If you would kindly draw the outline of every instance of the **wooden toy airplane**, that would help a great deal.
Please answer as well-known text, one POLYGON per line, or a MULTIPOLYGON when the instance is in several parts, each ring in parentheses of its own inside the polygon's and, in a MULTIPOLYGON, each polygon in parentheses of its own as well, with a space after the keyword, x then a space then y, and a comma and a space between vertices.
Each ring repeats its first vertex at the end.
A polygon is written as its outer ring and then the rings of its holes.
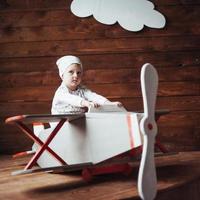
MULTIPOLYGON (((98 108, 92 108, 86 113, 71 113, 63 115, 23 115, 7 118, 5 123, 16 124, 34 141, 33 150, 35 154, 24 169, 13 173, 20 174, 37 172, 42 170, 51 171, 62 169, 66 171, 82 170, 83 177, 88 181, 92 175, 116 172, 122 172, 127 173, 131 171, 128 162, 120 164, 113 162, 112 158, 117 158, 125 153, 130 152, 139 147, 142 147, 142 153, 138 177, 138 189, 140 197, 145 200, 150 200, 155 198, 157 190, 156 187, 157 182, 154 159, 154 151, 155 137, 157 133, 157 127, 155 119, 155 108, 158 80, 158 76, 156 70, 152 65, 148 63, 142 66, 141 75, 141 83, 144 109, 144 113, 127 112, 123 107, 105 105, 98 108), (53 124, 51 128, 44 129, 41 123, 51 123, 53 124), (34 125, 34 131, 30 130, 26 124, 40 123, 34 125), (40 168, 34 169, 30 169, 37 163, 40 168)), ((157 116, 167 113, 162 111, 156 113, 157 116)))

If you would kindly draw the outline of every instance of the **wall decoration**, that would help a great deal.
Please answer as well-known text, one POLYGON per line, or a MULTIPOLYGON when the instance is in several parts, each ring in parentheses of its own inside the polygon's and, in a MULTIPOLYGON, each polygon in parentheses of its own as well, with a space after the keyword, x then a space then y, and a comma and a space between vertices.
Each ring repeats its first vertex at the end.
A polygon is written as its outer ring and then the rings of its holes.
POLYGON ((73 0, 71 6, 71 10, 73 14, 79 17, 88 17, 92 15, 98 21, 104 24, 109 25, 115 24, 117 22, 125 29, 131 31, 138 31, 142 30, 146 26, 152 28, 163 28, 166 22, 165 17, 159 12, 154 9, 154 5, 152 2, 145 0, 73 0))

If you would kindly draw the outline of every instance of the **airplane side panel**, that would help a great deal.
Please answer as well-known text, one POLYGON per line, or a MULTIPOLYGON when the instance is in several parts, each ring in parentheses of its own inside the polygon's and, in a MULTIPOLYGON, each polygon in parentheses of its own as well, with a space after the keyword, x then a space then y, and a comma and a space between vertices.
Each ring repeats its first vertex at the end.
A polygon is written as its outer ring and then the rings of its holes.
MULTIPOLYGON (((86 163, 90 162, 97 163, 113 157, 120 154, 125 152, 138 146, 142 144, 139 128, 139 124, 140 116, 136 113, 130 113, 87 113, 85 118, 76 120, 70 123, 66 122, 48 146, 53 150, 68 164, 75 164, 86 163)), ((40 167, 48 167, 59 166, 61 165, 50 153, 45 150, 44 152, 38 160, 37 164, 38 163, 40 167)), ((45 141, 53 129, 49 128, 40 132, 39 138, 43 141, 45 141)), ((40 147, 38 145, 34 145, 34 148, 38 149, 40 147)))
MULTIPOLYGON (((68 164, 76 164, 88 162, 91 162, 90 147, 88 143, 88 139, 87 135, 85 131, 85 119, 77 120, 76 120, 71 123, 66 122, 54 138, 49 145, 49 147, 53 150, 68 164)), ((38 163, 40 167, 48 167, 59 166, 61 165, 49 152, 45 151, 44 152, 38 160, 37 164, 38 163)), ((46 140, 46 139, 51 132, 52 128, 45 130, 41 132, 39 137, 42 141, 46 140)))
POLYGON ((130 122, 128 118, 128 113, 124 113, 96 114, 91 113, 86 115, 87 128, 87 132, 89 135, 89 140, 90 148, 92 152, 92 162, 97 163, 105 160, 125 152, 141 144, 140 139, 141 141, 140 134, 136 132, 138 132, 138 119, 136 114, 130 114, 130 122), (133 133, 130 132, 134 129, 133 133), (139 137, 137 140, 134 138, 139 137))

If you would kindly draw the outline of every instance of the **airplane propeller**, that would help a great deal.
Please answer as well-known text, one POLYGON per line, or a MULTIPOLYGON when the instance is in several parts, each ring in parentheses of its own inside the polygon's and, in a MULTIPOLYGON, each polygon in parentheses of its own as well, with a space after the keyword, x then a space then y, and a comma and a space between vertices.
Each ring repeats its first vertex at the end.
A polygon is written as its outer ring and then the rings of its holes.
POLYGON ((141 72, 141 83, 143 100, 144 110, 144 115, 140 123, 140 128, 143 135, 143 148, 138 177, 138 189, 140 197, 144 200, 151 200, 155 198, 157 191, 157 181, 155 165, 154 154, 154 149, 155 137, 157 133, 157 126, 155 120, 155 106, 157 93, 158 83, 158 75, 156 69, 150 64, 148 63, 143 65, 141 72))

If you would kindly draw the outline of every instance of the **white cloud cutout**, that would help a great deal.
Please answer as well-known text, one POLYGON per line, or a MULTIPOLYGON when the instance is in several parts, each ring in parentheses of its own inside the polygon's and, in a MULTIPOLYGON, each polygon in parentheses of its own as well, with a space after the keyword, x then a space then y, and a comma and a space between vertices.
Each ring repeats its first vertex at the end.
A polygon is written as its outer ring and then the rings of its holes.
POLYGON ((71 6, 71 10, 73 14, 79 17, 87 17, 93 15, 96 20, 104 24, 109 25, 113 24, 117 22, 125 29, 131 31, 138 31, 142 29, 144 25, 152 28, 163 28, 166 22, 165 17, 159 12, 154 9, 154 5, 152 2, 145 0, 73 0, 71 6))

